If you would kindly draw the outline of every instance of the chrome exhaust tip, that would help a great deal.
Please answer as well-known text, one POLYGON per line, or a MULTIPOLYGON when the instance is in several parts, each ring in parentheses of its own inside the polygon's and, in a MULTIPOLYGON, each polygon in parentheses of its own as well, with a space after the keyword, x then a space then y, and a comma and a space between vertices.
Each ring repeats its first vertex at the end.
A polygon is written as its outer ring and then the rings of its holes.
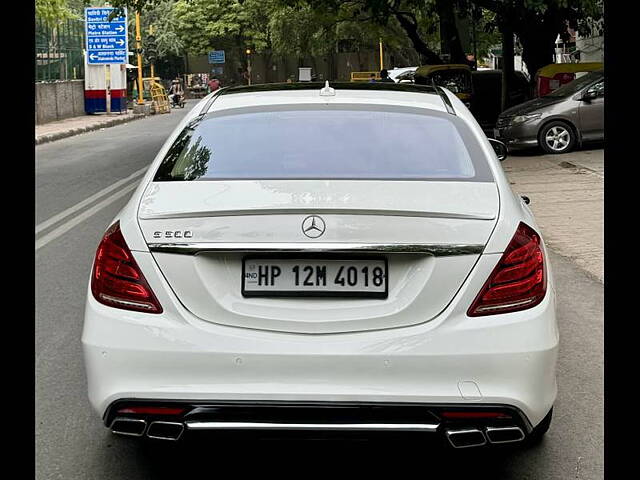
POLYGON ((111 424, 110 428, 112 433, 122 435, 139 437, 144 434, 147 424, 146 420, 140 419, 121 417, 116 417, 111 424))
POLYGON ((514 426, 509 427, 486 427, 486 436, 490 443, 494 444, 518 442, 524 440, 525 435, 521 428, 514 426))
POLYGON ((154 421, 149 426, 147 433, 147 437, 149 438, 161 440, 177 441, 182 435, 185 428, 183 423, 176 422, 154 421))
POLYGON ((483 432, 477 429, 466 429, 464 430, 445 430, 446 436, 450 444, 455 448, 460 448, 477 447, 485 445, 487 442, 483 432))

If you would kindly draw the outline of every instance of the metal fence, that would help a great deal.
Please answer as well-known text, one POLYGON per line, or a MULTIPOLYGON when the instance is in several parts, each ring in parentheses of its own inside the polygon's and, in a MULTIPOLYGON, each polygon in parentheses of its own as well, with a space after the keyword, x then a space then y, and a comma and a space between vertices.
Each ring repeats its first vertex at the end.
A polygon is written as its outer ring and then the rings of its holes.
POLYGON ((84 75, 84 65, 83 50, 85 45, 84 36, 84 26, 82 20, 70 20, 64 21, 52 28, 36 17, 35 40, 35 78, 37 82, 44 81, 82 79, 84 75))

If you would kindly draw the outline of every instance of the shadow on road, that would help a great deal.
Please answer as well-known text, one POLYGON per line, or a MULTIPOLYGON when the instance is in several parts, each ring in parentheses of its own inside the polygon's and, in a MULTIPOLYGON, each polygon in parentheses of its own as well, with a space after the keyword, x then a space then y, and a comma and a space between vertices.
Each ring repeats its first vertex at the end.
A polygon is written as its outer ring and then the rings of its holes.
MULTIPOLYGON (((545 152, 540 148, 536 147, 524 149, 512 150, 511 149, 508 153, 509 156, 520 157, 535 156, 550 155, 545 152)), ((574 149, 573 152, 575 152, 602 149, 604 148, 604 142, 593 142, 574 149)), ((567 153, 555 155, 558 159, 562 159, 565 155, 570 155, 572 152, 567 153)))
POLYGON ((386 472, 395 474, 419 472, 426 478, 461 478, 488 479, 511 478, 509 466, 519 457, 541 447, 519 448, 452 450, 418 435, 406 434, 402 436, 382 436, 373 439, 357 438, 258 438, 248 435, 228 437, 201 436, 180 443, 140 442, 138 446, 138 466, 148 469, 149 478, 201 478, 228 473, 238 478, 248 474, 296 474, 301 478, 316 475, 325 476, 350 473, 359 474, 379 474, 386 472))

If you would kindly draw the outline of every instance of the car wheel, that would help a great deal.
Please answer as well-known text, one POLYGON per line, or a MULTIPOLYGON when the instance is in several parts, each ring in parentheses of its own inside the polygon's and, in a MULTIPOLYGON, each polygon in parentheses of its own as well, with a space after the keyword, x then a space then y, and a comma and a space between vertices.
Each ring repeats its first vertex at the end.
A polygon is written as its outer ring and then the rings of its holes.
POLYGON ((572 127, 566 123, 561 121, 554 121, 546 125, 541 129, 538 140, 541 147, 545 152, 553 154, 559 154, 566 153, 572 150, 576 142, 576 135, 572 127))
POLYGON ((552 418, 553 407, 541 422, 534 428, 525 441, 527 445, 535 445, 539 443, 542 439, 548 430, 549 430, 552 418))

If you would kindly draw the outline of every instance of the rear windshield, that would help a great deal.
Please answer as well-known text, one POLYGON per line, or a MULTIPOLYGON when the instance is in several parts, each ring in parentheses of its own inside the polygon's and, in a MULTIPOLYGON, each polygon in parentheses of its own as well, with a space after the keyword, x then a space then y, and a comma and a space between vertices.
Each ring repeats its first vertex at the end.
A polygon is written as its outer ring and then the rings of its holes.
POLYGON ((321 108, 275 109, 266 112, 256 109, 210 114, 186 128, 173 144, 156 173, 154 181, 175 181, 253 179, 436 179, 448 180, 491 181, 491 174, 475 140, 462 121, 450 114, 426 114, 403 111, 322 107, 321 108))

